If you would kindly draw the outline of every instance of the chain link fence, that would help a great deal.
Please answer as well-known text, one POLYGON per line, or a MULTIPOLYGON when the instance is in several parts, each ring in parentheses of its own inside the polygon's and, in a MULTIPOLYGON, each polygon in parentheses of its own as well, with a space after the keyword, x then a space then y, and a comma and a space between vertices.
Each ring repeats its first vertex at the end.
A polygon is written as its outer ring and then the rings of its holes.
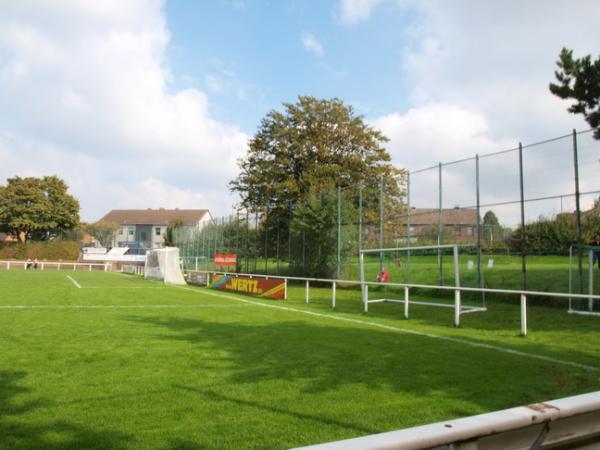
MULTIPOLYGON (((399 182, 403 199, 400 204, 388 201, 387 187, 382 180, 366 180, 359 185, 322 192, 312 204, 290 205, 284 210, 264 208, 241 209, 226 217, 214 218, 210 224, 192 231, 183 227, 175 232, 175 241, 180 248, 185 268, 201 270, 229 270, 246 273, 359 280, 358 252, 362 249, 395 248, 429 245, 460 244, 462 286, 566 292, 571 279, 571 289, 582 292, 588 289, 590 273, 586 246, 600 230, 600 205, 595 202, 600 192, 600 144, 589 131, 570 133, 556 138, 451 162, 442 162, 427 168, 410 171, 399 182), (215 254, 237 254, 237 267, 221 267, 215 264, 215 254), (569 260, 569 252, 576 256, 569 260)), ((412 282, 416 279, 439 285, 452 282, 453 267, 442 251, 415 252, 400 250, 395 252, 371 256, 369 278, 385 268, 396 282, 412 282), (424 258, 430 263, 423 266, 424 258)))

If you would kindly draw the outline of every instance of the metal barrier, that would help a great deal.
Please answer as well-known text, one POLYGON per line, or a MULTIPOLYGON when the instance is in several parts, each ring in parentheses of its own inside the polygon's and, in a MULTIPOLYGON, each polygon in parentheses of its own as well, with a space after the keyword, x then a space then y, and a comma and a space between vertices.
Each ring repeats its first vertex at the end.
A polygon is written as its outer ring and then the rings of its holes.
MULTIPOLYGON (((305 282, 306 304, 310 304, 310 282, 328 283, 332 285, 332 309, 336 307, 336 287, 340 285, 352 285, 361 286, 361 292, 365 290, 368 292, 368 286, 391 286, 405 289, 405 301, 398 301, 404 304, 404 316, 408 319, 408 303, 418 303, 409 301, 409 289, 427 289, 447 291, 455 291, 455 301, 453 306, 455 310, 454 319, 454 326, 460 327, 460 316, 472 311, 461 309, 460 292, 479 292, 514 295, 520 299, 520 314, 521 318, 520 333, 523 337, 527 335, 527 296, 534 296, 570 299, 574 294, 564 293, 519 290, 480 288, 456 286, 446 286, 411 284, 388 282, 376 282, 336 279, 329 279, 266 275, 229 272, 199 270, 190 272, 206 273, 210 275, 218 274, 227 275, 281 279, 288 281, 296 281, 305 282)), ((576 297, 600 301, 600 295, 584 294, 578 294, 576 297)), ((364 298, 361 293, 361 302, 365 305, 364 298)), ((368 313, 368 308, 365 308, 365 313, 368 313)))
POLYGON ((512 408, 485 414, 395 431, 328 443, 303 447, 303 450, 379 450, 385 449, 404 450, 429 449, 477 450, 514 449, 585 448, 589 449, 596 448, 600 440, 600 391, 526 406, 512 408))
POLYGON ((106 272, 112 269, 112 265, 109 263, 86 263, 70 262, 34 261, 10 261, 0 261, 0 269, 12 270, 16 269, 25 270, 67 270, 78 271, 76 270, 90 271, 97 270, 106 272))

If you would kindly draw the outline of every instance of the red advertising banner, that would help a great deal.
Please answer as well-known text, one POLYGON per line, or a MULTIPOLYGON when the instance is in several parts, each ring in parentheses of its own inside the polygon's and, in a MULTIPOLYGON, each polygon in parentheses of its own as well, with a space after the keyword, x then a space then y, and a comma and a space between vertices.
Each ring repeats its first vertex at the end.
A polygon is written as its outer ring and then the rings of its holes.
POLYGON ((256 296, 284 300, 286 293, 286 285, 285 280, 276 279, 252 278, 245 276, 219 275, 215 275, 212 281, 211 287, 215 289, 219 289, 256 296))
POLYGON ((215 254, 214 257, 214 264, 217 266, 236 266, 237 262, 237 255, 235 254, 215 254))

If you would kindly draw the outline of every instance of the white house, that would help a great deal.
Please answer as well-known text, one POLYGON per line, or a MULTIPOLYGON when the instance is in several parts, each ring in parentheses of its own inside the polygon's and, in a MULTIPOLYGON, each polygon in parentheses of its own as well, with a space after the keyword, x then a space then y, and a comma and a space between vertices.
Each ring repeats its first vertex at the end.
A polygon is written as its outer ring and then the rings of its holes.
POLYGON ((184 227, 191 233, 213 220, 208 209, 161 209, 125 210, 112 210, 100 220, 119 224, 112 247, 132 247, 146 249, 159 248, 163 246, 165 233, 169 224, 178 221, 182 222, 184 227))

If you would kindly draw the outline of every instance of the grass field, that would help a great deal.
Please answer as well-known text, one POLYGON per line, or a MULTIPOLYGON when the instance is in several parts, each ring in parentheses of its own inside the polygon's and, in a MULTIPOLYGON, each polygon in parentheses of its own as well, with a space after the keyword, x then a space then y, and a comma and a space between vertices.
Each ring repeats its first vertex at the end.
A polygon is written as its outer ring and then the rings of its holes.
POLYGON ((243 449, 286 448, 402 428, 600 389, 600 318, 568 315, 560 308, 531 307, 529 311, 530 336, 518 337, 518 304, 490 303, 488 312, 463 316, 461 329, 452 328, 452 310, 413 306, 411 320, 401 320, 402 306, 390 304, 373 305, 368 316, 362 314, 357 290, 339 290, 336 311, 330 309, 331 289, 311 288, 311 304, 304 304, 304 288, 291 285, 287 302, 256 299, 194 287, 178 288, 119 274, 96 272, 0 271, 0 449, 139 449, 243 449))

